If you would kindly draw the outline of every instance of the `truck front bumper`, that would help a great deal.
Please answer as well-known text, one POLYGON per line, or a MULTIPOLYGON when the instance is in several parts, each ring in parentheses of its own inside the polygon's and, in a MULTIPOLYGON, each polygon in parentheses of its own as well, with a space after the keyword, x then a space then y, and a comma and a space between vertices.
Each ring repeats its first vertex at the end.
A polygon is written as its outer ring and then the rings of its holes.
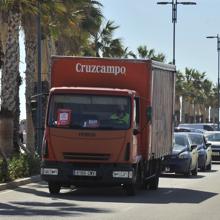
POLYGON ((92 163, 88 164, 84 163, 57 162, 51 161, 43 161, 41 165, 41 178, 48 182, 55 182, 60 184, 63 186, 68 186, 72 185, 79 186, 96 186, 100 185, 105 186, 117 186, 123 184, 128 184, 133 183, 134 179, 133 177, 134 173, 134 167, 130 164, 98 164, 92 163))

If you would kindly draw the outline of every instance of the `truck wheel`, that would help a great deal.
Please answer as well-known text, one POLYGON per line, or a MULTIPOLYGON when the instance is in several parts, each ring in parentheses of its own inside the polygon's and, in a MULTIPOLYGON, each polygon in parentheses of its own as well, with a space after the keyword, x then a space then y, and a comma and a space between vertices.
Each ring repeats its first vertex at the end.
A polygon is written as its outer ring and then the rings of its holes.
POLYGON ((159 176, 160 175, 156 174, 155 177, 152 178, 149 183, 149 189, 152 190, 157 190, 158 189, 159 181, 159 176))
POLYGON ((134 173, 133 182, 128 184, 124 184, 123 187, 125 190, 128 196, 132 196, 136 195, 136 190, 140 188, 141 186, 141 173, 139 168, 138 170, 138 166, 137 166, 134 173))
POLYGON ((57 183, 51 182, 49 182, 48 185, 49 190, 50 194, 56 195, 54 194, 59 194, 61 187, 61 185, 57 183))
POLYGON ((136 195, 136 188, 135 184, 126 184, 125 183, 124 188, 128 196, 132 196, 136 195))

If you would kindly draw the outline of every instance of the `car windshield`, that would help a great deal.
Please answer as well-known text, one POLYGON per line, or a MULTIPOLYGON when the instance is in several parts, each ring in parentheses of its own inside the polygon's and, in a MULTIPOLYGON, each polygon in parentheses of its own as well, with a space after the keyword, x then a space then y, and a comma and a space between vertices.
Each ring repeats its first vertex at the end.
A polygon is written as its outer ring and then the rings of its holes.
POLYGON ((174 137, 174 146, 177 145, 179 145, 183 147, 187 147, 189 145, 187 139, 188 138, 184 135, 179 135, 175 134, 174 137))
POLYGON ((203 136, 198 134, 190 134, 189 132, 189 136, 191 140, 192 144, 201 145, 204 143, 203 136))
POLYGON ((181 145, 177 144, 174 144, 173 146, 173 150, 179 151, 184 149, 186 146, 181 145))
POLYGON ((220 133, 215 133, 213 134, 208 134, 206 137, 208 141, 216 142, 220 142, 220 133))
POLYGON ((81 95, 53 95, 50 102, 49 115, 48 120, 48 124, 50 127, 54 127, 74 129, 108 129, 112 130, 116 129, 120 129, 124 130, 130 127, 130 97, 115 96, 81 95))

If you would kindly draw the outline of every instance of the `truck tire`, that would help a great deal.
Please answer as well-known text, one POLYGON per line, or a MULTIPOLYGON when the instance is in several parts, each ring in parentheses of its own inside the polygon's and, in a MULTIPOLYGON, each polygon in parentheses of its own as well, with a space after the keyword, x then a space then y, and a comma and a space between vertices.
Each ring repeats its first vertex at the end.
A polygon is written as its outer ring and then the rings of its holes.
POLYGON ((139 167, 139 164, 137 167, 136 165, 135 174, 133 178, 133 182, 128 184, 124 184, 123 188, 125 189, 126 193, 128 196, 132 196, 136 195, 137 188, 138 189, 142 188, 141 187, 142 181, 141 171, 139 167))
POLYGON ((149 185, 149 189, 152 190, 157 190, 159 185, 159 175, 157 174, 150 180, 149 185))
POLYGON ((125 184, 124 187, 125 190, 127 195, 130 196, 135 196, 136 194, 136 186, 133 182, 132 184, 125 184))
POLYGON ((59 194, 61 187, 61 185, 57 183, 51 182, 49 182, 48 185, 49 190, 50 194, 55 195, 55 194, 59 194))

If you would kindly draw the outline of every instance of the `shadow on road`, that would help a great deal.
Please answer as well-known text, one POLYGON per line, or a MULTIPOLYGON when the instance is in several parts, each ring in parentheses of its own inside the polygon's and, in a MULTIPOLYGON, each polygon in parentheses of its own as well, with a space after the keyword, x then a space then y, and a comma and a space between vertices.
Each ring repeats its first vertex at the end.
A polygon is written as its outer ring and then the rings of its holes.
POLYGON ((78 206, 72 202, 44 202, 33 202, 29 201, 31 202, 11 202, 10 204, 0 203, 0 216, 6 215, 9 216, 36 216, 34 217, 41 216, 60 216, 58 217, 72 216, 74 217, 92 213, 106 213, 110 212, 106 209, 83 207, 78 206))
POLYGON ((93 205, 94 202, 109 203, 127 203, 144 204, 142 203, 151 204, 165 204, 180 203, 197 204, 209 199, 217 195, 217 193, 189 189, 173 188, 160 188, 155 191, 145 190, 147 191, 138 191, 136 196, 130 197, 125 194, 121 187, 111 188, 81 188, 72 190, 68 189, 62 189, 60 194, 56 196, 50 196, 47 190, 47 186, 45 183, 39 184, 36 183, 30 186, 17 188, 16 191, 31 194, 34 196, 43 197, 45 198, 42 203, 42 197, 39 202, 32 202, 39 199, 34 197, 29 201, 11 201, 6 204, 4 203, 0 203, 0 215, 15 216, 74 216, 72 217, 86 215, 92 213, 108 213, 112 212, 110 209, 89 207, 88 203, 86 207, 79 206, 78 202, 92 202, 93 205))
POLYGON ((188 189, 174 188, 160 188, 156 191, 149 191, 151 190, 143 191, 138 191, 136 196, 132 197, 128 197, 122 190, 121 188, 115 189, 104 188, 94 189, 89 189, 86 188, 82 189, 78 189, 74 191, 61 194, 56 198, 65 199, 73 199, 76 201, 86 201, 109 202, 132 203, 143 203, 158 204, 181 203, 200 203, 217 195, 217 193, 208 192, 188 189))
POLYGON ((200 179, 206 177, 203 175, 199 174, 196 176, 190 175, 189 177, 185 176, 182 174, 168 173, 163 173, 162 172, 161 177, 172 178, 188 179, 200 179))
POLYGON ((47 191, 40 191, 44 188, 47 190, 47 184, 40 185, 43 188, 39 190, 39 186, 36 183, 36 187, 30 188, 23 187, 15 190, 17 191, 27 193, 42 197, 51 198, 57 200, 64 201, 68 200, 83 201, 106 202, 143 203, 154 203, 158 204, 177 203, 200 203, 208 199, 217 195, 217 193, 188 189, 174 188, 160 188, 156 191, 146 190, 141 190, 137 191, 137 195, 132 197, 127 196, 123 189, 120 187, 107 188, 103 187, 91 188, 77 188, 73 190, 67 189, 61 189, 61 193, 55 196, 51 196, 47 191))

